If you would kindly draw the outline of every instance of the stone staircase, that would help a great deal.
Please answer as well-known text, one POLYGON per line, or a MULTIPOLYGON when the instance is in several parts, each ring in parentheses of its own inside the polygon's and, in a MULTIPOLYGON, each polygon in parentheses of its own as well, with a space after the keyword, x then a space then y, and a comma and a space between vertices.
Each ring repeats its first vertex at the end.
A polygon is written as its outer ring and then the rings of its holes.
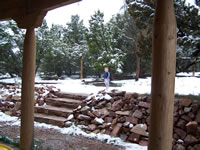
POLYGON ((61 93, 56 93, 54 94, 58 97, 54 98, 49 98, 45 100, 45 101, 47 105, 39 106, 35 106, 35 113, 34 115, 35 121, 43 123, 51 124, 56 125, 62 127, 64 127, 66 120, 67 122, 67 118, 73 111, 73 109, 77 108, 85 98, 89 97, 88 96, 87 94, 75 93, 63 93, 59 92, 61 93))

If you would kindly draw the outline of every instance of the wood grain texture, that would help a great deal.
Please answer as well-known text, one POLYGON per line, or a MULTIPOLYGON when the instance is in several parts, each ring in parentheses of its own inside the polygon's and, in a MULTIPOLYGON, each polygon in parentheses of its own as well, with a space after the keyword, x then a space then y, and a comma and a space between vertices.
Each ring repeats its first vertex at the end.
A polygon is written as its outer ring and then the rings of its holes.
POLYGON ((172 0, 157 0, 157 5, 154 23, 153 40, 153 58, 152 66, 153 64, 152 71, 152 88, 151 92, 152 96, 151 111, 150 131, 149 144, 149 150, 172 150, 172 142, 173 120, 174 94, 175 75, 176 61, 176 21, 175 17, 173 4, 172 0))

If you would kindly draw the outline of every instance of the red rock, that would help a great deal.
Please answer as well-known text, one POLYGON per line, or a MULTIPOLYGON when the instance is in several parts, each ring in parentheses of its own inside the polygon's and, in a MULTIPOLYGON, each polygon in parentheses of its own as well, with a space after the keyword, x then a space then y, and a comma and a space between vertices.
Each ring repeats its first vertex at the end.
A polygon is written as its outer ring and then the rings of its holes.
POLYGON ((101 134, 105 134, 106 130, 107 129, 102 129, 100 132, 101 134))
POLYGON ((182 119, 188 122, 192 120, 189 116, 185 115, 182 115, 181 118, 182 119))
POLYGON ((43 101, 45 100, 40 99, 38 102, 39 107, 40 106, 43 106, 45 102, 43 101))
POLYGON ((187 149, 188 150, 197 150, 192 146, 188 146, 187 149))
POLYGON ((150 108, 150 104, 146 102, 141 102, 143 101, 139 102, 138 106, 145 108, 148 108, 146 109, 150 108))
POLYGON ((196 135, 197 131, 198 123, 196 121, 192 121, 186 124, 187 133, 194 135, 196 135))
POLYGON ((103 123, 103 125, 100 125, 97 127, 101 129, 108 128, 111 126, 111 123, 103 123))
POLYGON ((101 130, 97 129, 92 132, 96 134, 100 133, 100 131, 101 130))
POLYGON ((90 111, 88 111, 87 114, 89 116, 92 118, 93 118, 97 117, 90 111))
POLYGON ((91 107, 85 106, 81 108, 80 112, 84 114, 87 114, 90 108, 91 107))
POLYGON ((117 118, 116 118, 112 120, 111 127, 113 128, 117 123, 117 118))
POLYGON ((119 115, 129 116, 131 113, 131 111, 117 111, 115 112, 118 116, 119 115))
POLYGON ((113 119, 111 118, 113 117, 105 117, 104 119, 106 123, 111 123, 113 119))
POLYGON ((115 126, 111 133, 111 136, 119 136, 120 131, 122 127, 122 125, 123 124, 119 123, 116 125, 115 126))
POLYGON ((192 104, 191 107, 192 107, 192 111, 193 113, 197 113, 199 107, 198 104, 192 104))
POLYGON ((96 117, 100 118, 103 114, 103 113, 97 110, 96 110, 92 112, 96 117))
POLYGON ((186 150, 186 149, 183 145, 179 144, 176 144, 173 150, 186 150))
POLYGON ((144 136, 148 137, 148 133, 146 132, 147 128, 148 127, 144 124, 145 125, 141 124, 138 124, 132 128, 131 131, 131 132, 144 136))
POLYGON ((192 144, 198 141, 195 137, 191 135, 187 135, 184 140, 184 141, 188 146, 188 144, 192 144))
POLYGON ((96 110, 102 113, 102 118, 103 118, 109 115, 109 111, 105 108, 100 109, 96 110))
POLYGON ((182 106, 187 107, 191 104, 192 100, 191 102, 191 99, 187 98, 181 98, 179 101, 182 106))
POLYGON ((194 113, 190 112, 186 115, 189 117, 193 120, 194 118, 195 120, 195 116, 194 113))
POLYGON ((195 120, 200 124, 200 110, 199 110, 196 116, 195 120))
POLYGON ((142 111, 136 110, 133 114, 132 116, 137 118, 140 119, 143 117, 143 113, 141 112, 142 111))
POLYGON ((138 119, 134 117, 126 117, 126 121, 134 124, 138 124, 138 119))
POLYGON ((126 120, 126 118, 124 117, 119 117, 117 121, 120 123, 124 123, 126 120))
POLYGON ((77 118, 77 119, 81 120, 85 120, 90 121, 91 119, 92 118, 86 115, 80 114, 79 114, 77 118))
POLYGON ((185 129, 186 121, 181 119, 177 122, 176 126, 180 128, 185 129))
POLYGON ((123 108, 123 110, 132 110, 134 106, 132 105, 134 104, 125 104, 123 108))
POLYGON ((14 106, 13 110, 17 111, 21 109, 21 102, 16 102, 15 106, 14 106))
POLYGON ((186 132, 183 130, 179 128, 175 128, 174 130, 177 135, 182 139, 184 139, 186 135, 186 132))
POLYGON ((21 100, 21 96, 12 96, 12 99, 11 100, 15 102, 20 101, 21 100))
POLYGON ((91 124, 89 125, 88 126, 88 130, 93 131, 95 130, 97 126, 95 124, 91 124))
POLYGON ((112 105, 111 110, 114 111, 120 110, 122 106, 120 105, 121 101, 122 100, 119 100, 115 101, 112 105))
POLYGON ((146 140, 140 140, 139 145, 144 146, 148 146, 148 141, 146 140))
POLYGON ((134 143, 139 143, 139 142, 141 135, 135 133, 131 133, 128 138, 127 140, 134 143))
POLYGON ((108 94, 111 96, 124 96, 126 92, 125 91, 113 90, 111 94, 110 91, 108 94))
POLYGON ((133 98, 133 94, 135 93, 128 93, 128 91, 125 95, 126 100, 127 99, 129 99, 133 98))

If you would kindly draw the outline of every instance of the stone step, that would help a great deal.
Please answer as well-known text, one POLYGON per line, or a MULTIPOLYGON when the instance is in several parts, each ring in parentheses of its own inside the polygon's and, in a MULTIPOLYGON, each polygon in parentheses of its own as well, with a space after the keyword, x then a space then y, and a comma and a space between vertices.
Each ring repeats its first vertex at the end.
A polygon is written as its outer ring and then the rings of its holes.
POLYGON ((38 113, 42 113, 50 115, 54 115, 64 117, 68 117, 70 113, 71 114, 73 111, 73 109, 65 108, 61 107, 57 107, 49 105, 44 105, 46 106, 35 106, 35 112, 38 113))
POLYGON ((72 99, 66 98, 48 98, 47 100, 46 98, 46 103, 49 105, 61 107, 73 108, 77 108, 81 103, 83 101, 79 100, 72 99))
POLYGON ((34 116, 34 120, 37 122, 45 123, 54 125, 62 127, 64 127, 64 125, 67 120, 68 119, 64 117, 60 117, 52 115, 43 114, 39 113, 35 113, 34 116))
POLYGON ((80 93, 76 93, 62 92, 56 92, 53 94, 61 98, 66 98, 73 99, 82 100, 86 99, 89 95, 90 94, 80 93))

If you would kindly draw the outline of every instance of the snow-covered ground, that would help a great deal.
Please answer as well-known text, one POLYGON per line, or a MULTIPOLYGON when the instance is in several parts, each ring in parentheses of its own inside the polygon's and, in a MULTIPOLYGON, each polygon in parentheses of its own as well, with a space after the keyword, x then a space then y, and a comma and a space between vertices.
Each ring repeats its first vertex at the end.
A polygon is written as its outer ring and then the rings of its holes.
MULTIPOLYGON (((53 129, 59 131, 60 133, 75 136, 80 136, 80 135, 85 137, 95 139, 100 141, 105 142, 108 144, 111 144, 119 146, 125 147, 126 150, 147 150, 147 147, 145 146, 141 146, 137 144, 128 143, 123 141, 119 138, 115 137, 112 137, 108 135, 104 134, 96 134, 92 133, 88 134, 82 130, 80 129, 82 128, 72 125, 71 127, 67 128, 60 128, 60 127, 47 124, 43 123, 34 122, 34 126, 37 127, 45 129, 53 129)), ((12 117, 5 114, 1 112, 0 113, 0 122, 4 122, 5 123, 3 126, 7 125, 12 126, 20 126, 20 120, 16 117, 12 117)))
MULTIPOLYGON (((82 83, 79 79, 74 80, 69 78, 67 78, 64 80, 42 80, 38 77, 36 77, 36 82, 55 83, 54 86, 60 89, 65 92, 84 93, 89 93, 87 94, 96 93, 101 90, 105 89, 105 87, 99 87, 91 85, 86 85, 82 83)), ((194 77, 192 77, 192 73, 180 73, 177 75, 182 76, 186 76, 184 77, 176 77, 175 82, 175 93, 181 95, 200 95, 200 78, 194 77)), ((135 80, 128 80, 114 81, 112 82, 117 83, 123 85, 120 87, 111 87, 110 90, 114 89, 123 90, 129 92, 135 92, 143 94, 150 94, 151 90, 151 77, 149 77, 145 79, 140 79, 136 82, 135 80)), ((15 83, 21 83, 21 79, 19 78, 14 78, 10 79, 6 79, 0 80, 0 82, 15 83)), ((200 76, 200 72, 194 74, 197 76, 200 76)), ((92 80, 94 79, 83 79, 86 81, 92 80)), ((39 84, 35 85, 38 86, 42 86, 39 84)))

